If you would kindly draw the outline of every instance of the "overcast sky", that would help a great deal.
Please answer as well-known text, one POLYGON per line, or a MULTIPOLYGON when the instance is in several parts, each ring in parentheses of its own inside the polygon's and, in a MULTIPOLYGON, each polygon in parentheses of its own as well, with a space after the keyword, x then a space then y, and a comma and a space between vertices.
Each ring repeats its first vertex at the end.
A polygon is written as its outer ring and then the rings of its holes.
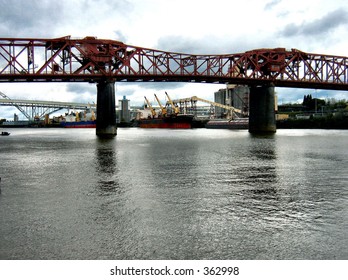
MULTIPOLYGON (((9 37, 54 38, 69 35, 76 37, 95 36, 99 38, 120 40, 127 44, 169 51, 197 54, 212 54, 237 53, 259 48, 274 48, 278 47, 293 48, 308 52, 347 56, 348 44, 348 4, 347 0, 210 0, 89 0, 0 0, 0 37, 9 37)), ((79 83, 32 83, 26 84, 0 83, 0 91, 14 99, 27 99, 82 102, 96 102, 96 88, 95 84, 79 83)), ((164 101, 164 91, 168 92, 172 98, 190 97, 196 95, 213 101, 214 92, 225 85, 174 83, 116 83, 116 99, 121 99, 125 94, 133 106, 143 104, 144 94, 152 101, 154 92, 164 101)), ((280 103, 295 102, 302 99, 304 94, 311 94, 316 97, 343 99, 348 99, 348 92, 276 88, 280 103)), ((10 107, 0 107, 0 117, 12 118, 17 109, 10 107)))

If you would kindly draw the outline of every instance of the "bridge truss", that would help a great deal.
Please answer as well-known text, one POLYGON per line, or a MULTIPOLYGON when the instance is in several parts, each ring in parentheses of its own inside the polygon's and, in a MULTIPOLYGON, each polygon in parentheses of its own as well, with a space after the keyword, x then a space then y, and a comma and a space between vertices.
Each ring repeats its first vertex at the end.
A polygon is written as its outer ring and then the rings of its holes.
POLYGON ((309 88, 322 89, 348 90, 348 57, 306 53, 296 49, 287 50, 283 48, 253 50, 242 53, 222 55, 198 55, 169 52, 128 45, 118 41, 99 39, 92 37, 76 39, 67 36, 60 38, 52 39, 0 38, 0 82, 98 82, 102 80, 114 81, 183 82, 230 83, 234 84, 259 85, 271 83, 279 87, 309 88))

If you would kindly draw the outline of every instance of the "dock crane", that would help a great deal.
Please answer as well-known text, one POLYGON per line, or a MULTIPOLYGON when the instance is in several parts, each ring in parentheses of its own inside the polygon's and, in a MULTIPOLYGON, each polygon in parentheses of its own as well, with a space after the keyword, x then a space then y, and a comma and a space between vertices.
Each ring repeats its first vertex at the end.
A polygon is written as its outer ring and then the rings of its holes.
POLYGON ((145 95, 144 97, 146 102, 151 111, 152 117, 153 119, 156 115, 156 112, 154 108, 153 108, 151 104, 146 97, 145 95))
POLYGON ((235 115, 235 113, 237 113, 241 114, 243 112, 239 109, 235 108, 232 106, 230 106, 222 104, 215 102, 200 98, 196 96, 191 97, 192 100, 204 102, 212 105, 215 106, 225 109, 231 112, 231 116, 235 115))
POLYGON ((201 98, 200 98, 196 96, 193 96, 189 98, 185 98, 172 101, 174 103, 183 103, 195 101, 199 101, 210 104, 210 105, 222 108, 226 110, 230 113, 231 118, 238 117, 236 114, 237 113, 242 114, 242 111, 239 109, 235 108, 235 107, 222 104, 208 100, 201 98))
POLYGON ((162 105, 156 94, 154 94, 155 97, 161 109, 162 115, 162 116, 166 116, 167 114, 167 109, 164 107, 162 105))
POLYGON ((177 106, 175 106, 173 102, 169 96, 167 92, 165 92, 166 95, 170 104, 171 104, 173 111, 174 109, 174 113, 175 115, 179 114, 180 110, 181 109, 177 106))

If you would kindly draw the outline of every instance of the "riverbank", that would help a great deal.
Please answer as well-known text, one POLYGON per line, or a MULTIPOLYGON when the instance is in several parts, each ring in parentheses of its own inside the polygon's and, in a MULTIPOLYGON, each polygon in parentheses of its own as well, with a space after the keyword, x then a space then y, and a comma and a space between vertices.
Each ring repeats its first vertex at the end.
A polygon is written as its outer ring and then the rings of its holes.
MULTIPOLYGON (((276 123, 277 129, 348 129, 348 116, 335 117, 331 116, 332 117, 313 117, 306 119, 301 119, 289 118, 285 120, 278 120, 276 123)), ((37 123, 21 122, 23 123, 18 122, 16 123, 10 122, 8 123, 0 123, 0 128, 28 128, 32 127, 51 128, 57 128, 62 127, 59 123, 49 124, 37 123)), ((195 120, 192 126, 194 128, 204 128, 207 122, 208 121, 195 120)), ((119 123, 116 127, 133 127, 138 125, 132 123, 119 123)))
POLYGON ((277 129, 348 129, 348 116, 344 116, 336 117, 332 116, 329 116, 325 117, 313 117, 306 119, 294 119, 290 118, 285 120, 281 120, 277 121, 276 126, 277 124, 277 129))

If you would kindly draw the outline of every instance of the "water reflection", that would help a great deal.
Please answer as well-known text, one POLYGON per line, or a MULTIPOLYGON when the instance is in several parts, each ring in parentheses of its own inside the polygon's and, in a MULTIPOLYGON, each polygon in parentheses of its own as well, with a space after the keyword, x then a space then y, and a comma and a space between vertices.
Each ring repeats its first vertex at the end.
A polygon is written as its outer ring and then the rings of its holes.
POLYGON ((118 191, 119 191, 118 172, 118 168, 115 147, 115 139, 97 139, 96 154, 96 171, 99 179, 98 182, 98 187, 100 191, 100 195, 110 195, 118 191))
POLYGON ((275 143, 273 135, 256 135, 258 136, 252 135, 248 147, 248 154, 243 165, 242 164, 238 171, 239 175, 242 182, 251 187, 251 191, 255 190, 255 193, 259 193, 263 190, 267 189, 268 190, 276 188, 277 177, 276 166, 277 157, 275 149, 275 143))
POLYGON ((173 134, 173 139, 160 134, 157 138, 135 141, 130 152, 137 155, 132 157, 126 156, 122 157, 123 162, 132 160, 132 170, 126 170, 122 165, 123 175, 132 174, 128 181, 128 188, 132 190, 128 198, 127 209, 133 213, 133 222, 128 224, 128 228, 132 230, 134 248, 128 248, 128 254, 135 258, 157 259, 166 258, 177 258, 190 255, 192 240, 196 238, 196 233, 191 231, 191 227, 196 224, 193 209, 201 208, 197 192, 202 192, 200 185, 196 185, 197 177, 201 172, 197 170, 199 163, 199 145, 193 140, 177 138, 173 134))

